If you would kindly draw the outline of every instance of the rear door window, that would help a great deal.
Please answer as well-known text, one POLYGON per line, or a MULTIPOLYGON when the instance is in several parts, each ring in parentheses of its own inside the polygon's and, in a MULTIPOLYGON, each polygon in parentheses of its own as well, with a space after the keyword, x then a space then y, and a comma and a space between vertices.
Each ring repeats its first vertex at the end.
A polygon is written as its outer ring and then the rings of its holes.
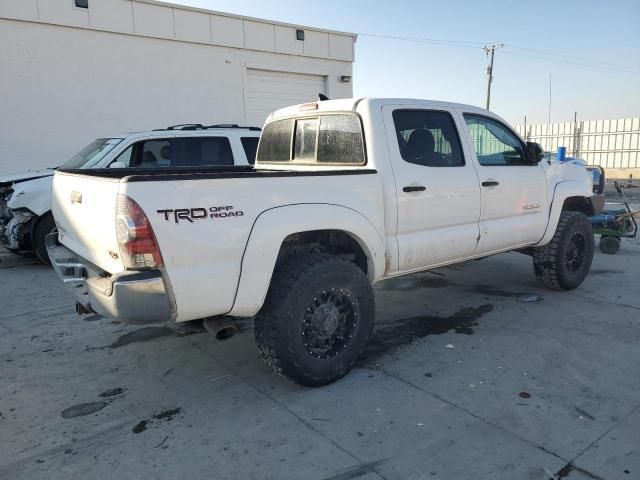
MULTIPOLYGON (((134 145, 129 162, 125 164, 132 168, 141 168, 150 169, 172 167, 221 166, 233 165, 234 161, 229 139, 225 137, 180 137, 169 139, 157 139, 140 142, 134 145)), ((126 162, 126 156, 122 160, 119 156, 118 160, 126 162)))
POLYGON ((453 119, 447 111, 421 110, 415 110, 394 110, 393 117, 401 156, 406 162, 431 167, 456 167, 465 165, 458 133, 453 119))
POLYGON ((197 137, 195 138, 176 138, 175 142, 177 153, 175 160, 175 166, 227 166, 235 164, 229 140, 225 137, 197 137))

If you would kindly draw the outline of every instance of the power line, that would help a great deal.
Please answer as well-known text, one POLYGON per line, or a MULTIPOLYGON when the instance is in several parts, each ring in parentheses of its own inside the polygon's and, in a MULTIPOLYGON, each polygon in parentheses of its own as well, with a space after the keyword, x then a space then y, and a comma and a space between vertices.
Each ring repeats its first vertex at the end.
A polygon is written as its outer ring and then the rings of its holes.
POLYGON ((438 45, 455 47, 480 49, 486 42, 472 42, 455 40, 435 39, 420 37, 413 37, 399 36, 365 33, 359 33, 358 36, 378 38, 395 40, 438 45))
POLYGON ((505 50, 503 53, 510 55, 523 57, 530 58, 552 62, 556 63, 573 65, 597 69, 617 72, 621 73, 640 74, 640 70, 634 70, 633 67, 613 67, 601 65, 592 64, 580 62, 574 62, 547 57, 526 54, 517 52, 507 51, 505 50))
MULTIPOLYGON (((503 44, 505 50, 503 53, 511 55, 524 57, 553 62, 563 64, 567 64, 621 73, 640 74, 640 70, 638 67, 591 60, 582 57, 578 57, 522 47, 510 44, 503 44), (538 53, 547 56, 533 55, 511 51, 507 51, 507 49, 513 49, 538 53), (565 59, 579 60, 574 62, 565 59)), ((484 49, 486 42, 481 42, 465 41, 419 37, 398 36, 367 33, 360 33, 359 36, 378 38, 426 44, 449 47, 479 49, 484 49)))
POLYGON ((613 67, 628 69, 640 69, 640 67, 636 67, 601 61, 597 60, 593 60, 582 57, 568 55, 555 53, 541 50, 523 47, 511 44, 505 44, 505 47, 525 51, 542 54, 549 56, 554 56, 568 59, 577 60, 583 62, 594 64, 600 64, 613 67))

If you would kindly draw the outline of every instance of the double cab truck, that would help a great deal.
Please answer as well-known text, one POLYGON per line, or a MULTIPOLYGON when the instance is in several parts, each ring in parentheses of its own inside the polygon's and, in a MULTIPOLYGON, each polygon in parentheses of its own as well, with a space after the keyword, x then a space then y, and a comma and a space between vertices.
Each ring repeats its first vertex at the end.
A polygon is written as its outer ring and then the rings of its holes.
POLYGON ((260 138, 254 167, 173 169, 58 169, 53 182, 53 213, 59 233, 47 237, 48 249, 54 267, 76 299, 79 313, 92 312, 134 323, 181 322, 204 318, 224 335, 237 317, 254 317, 256 344, 265 362, 277 372, 304 386, 320 386, 341 378, 353 367, 373 332, 375 307, 372 284, 386 279, 513 250, 532 256, 534 273, 549 289, 568 290, 578 287, 588 274, 594 251, 594 237, 587 217, 599 209, 591 177, 583 166, 546 161, 538 144, 524 142, 505 121, 491 112, 473 106, 425 100, 364 98, 322 101, 285 108, 269 115, 260 138))

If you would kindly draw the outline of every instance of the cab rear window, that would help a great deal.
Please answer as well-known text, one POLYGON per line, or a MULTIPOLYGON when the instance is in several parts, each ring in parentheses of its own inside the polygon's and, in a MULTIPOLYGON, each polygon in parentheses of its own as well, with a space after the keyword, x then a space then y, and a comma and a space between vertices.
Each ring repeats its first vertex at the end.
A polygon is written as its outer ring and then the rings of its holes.
POLYGON ((287 163, 308 165, 319 164, 342 165, 361 165, 365 163, 364 144, 360 120, 356 115, 348 114, 329 114, 311 117, 277 120, 266 125, 261 136, 257 156, 258 161, 262 163, 287 163))

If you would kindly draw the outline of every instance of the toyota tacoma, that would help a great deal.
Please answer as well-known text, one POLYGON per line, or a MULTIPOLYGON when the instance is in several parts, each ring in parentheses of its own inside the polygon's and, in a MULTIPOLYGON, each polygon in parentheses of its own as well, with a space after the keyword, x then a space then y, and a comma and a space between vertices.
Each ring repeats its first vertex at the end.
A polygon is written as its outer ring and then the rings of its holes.
POLYGON ((79 313, 92 312, 134 323, 183 322, 207 317, 224 332, 237 317, 255 317, 255 340, 262 357, 275 371, 304 386, 320 386, 341 378, 353 367, 373 332, 375 308, 372 284, 386 279, 513 250, 531 255, 535 275, 549 288, 566 291, 578 287, 588 274, 594 251, 594 237, 587 217, 597 210, 591 177, 583 166, 546 161, 538 144, 524 142, 506 122, 489 111, 472 106, 427 100, 366 98, 322 101, 285 108, 269 115, 260 138, 255 166, 233 168, 151 169, 58 169, 53 182, 53 213, 59 234, 48 236, 48 249, 55 269, 75 296, 79 313))

